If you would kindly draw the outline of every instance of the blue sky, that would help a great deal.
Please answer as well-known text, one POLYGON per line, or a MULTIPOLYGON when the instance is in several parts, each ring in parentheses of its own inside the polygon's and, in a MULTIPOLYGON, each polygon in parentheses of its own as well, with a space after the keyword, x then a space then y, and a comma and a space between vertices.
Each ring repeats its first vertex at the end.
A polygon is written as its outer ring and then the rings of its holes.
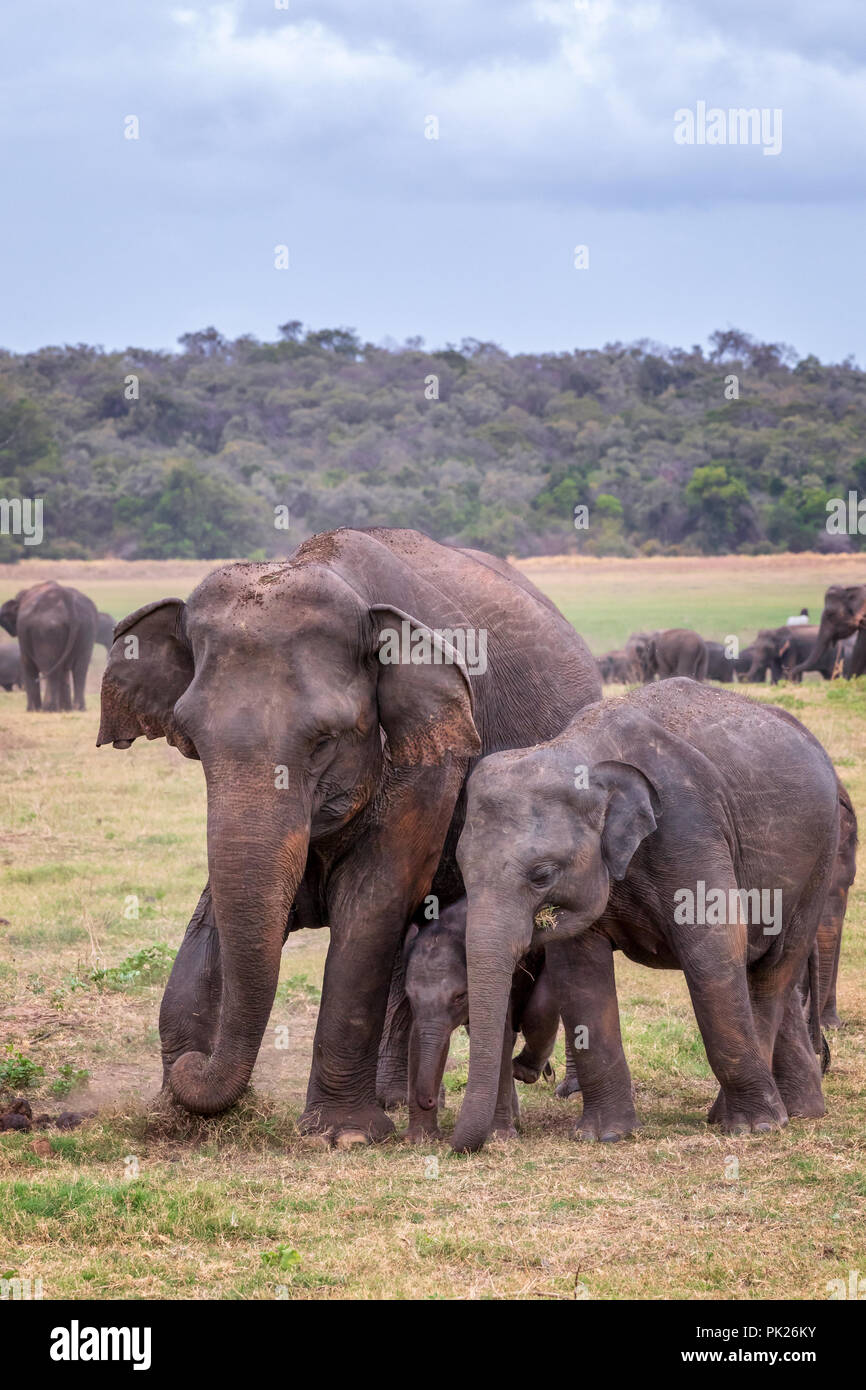
POLYGON ((420 335, 432 346, 469 336, 496 341, 509 350, 563 350, 645 338, 686 347, 732 325, 826 359, 866 361, 863 251, 866 31, 861 0, 656 0, 362 0, 234 0, 43 1, 6 8, 0 23, 0 168, 5 207, 0 223, 0 345, 16 351, 62 341, 172 348, 179 334, 213 323, 226 334, 276 337, 276 324, 295 318, 315 327, 349 325, 374 343, 420 335), (673 138, 675 110, 708 106, 782 110, 782 152, 769 157, 756 145, 678 145, 673 138), (274 246, 289 246, 289 270, 274 269, 274 246), (574 270, 577 244, 589 246, 589 270, 574 270), (124 118, 138 116, 139 140, 124 139, 124 118), (425 139, 425 119, 438 118, 439 140, 425 139))

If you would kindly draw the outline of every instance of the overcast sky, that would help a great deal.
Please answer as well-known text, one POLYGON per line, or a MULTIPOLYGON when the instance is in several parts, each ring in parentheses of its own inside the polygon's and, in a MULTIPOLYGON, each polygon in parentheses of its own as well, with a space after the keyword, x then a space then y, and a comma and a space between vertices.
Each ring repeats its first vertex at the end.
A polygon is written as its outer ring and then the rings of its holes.
POLYGON ((420 335, 432 346, 473 335, 515 350, 561 350, 645 338, 688 347, 731 325, 827 359, 866 358, 863 258, 866 121, 866 23, 863 0, 637 0, 287 0, 185 0, 41 0, 4 7, 0 21, 0 345, 17 351, 65 341, 172 348, 179 334, 213 323, 227 335, 276 336, 275 325, 294 318, 316 327, 347 325, 374 342, 420 335), (781 152, 768 155, 757 145, 677 144, 674 112, 714 106, 781 110, 781 152), (589 269, 574 269, 576 245, 589 247, 589 269), (289 247, 289 269, 275 269, 275 246, 289 247), (139 122, 139 139, 124 138, 129 115, 139 122), (425 138, 433 115, 440 138, 425 138))

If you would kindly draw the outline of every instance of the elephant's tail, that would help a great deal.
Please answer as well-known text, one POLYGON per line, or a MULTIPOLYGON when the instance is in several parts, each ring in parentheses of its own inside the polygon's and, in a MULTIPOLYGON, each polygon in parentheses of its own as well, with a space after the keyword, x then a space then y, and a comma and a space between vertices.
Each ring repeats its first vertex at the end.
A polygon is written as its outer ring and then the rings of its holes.
POLYGON ((45 679, 58 672, 64 669, 74 649, 79 632, 80 625, 76 617, 74 601, 65 588, 60 587, 69 622, 69 630, 67 640, 62 654, 49 670, 41 673, 45 679))
POLYGON ((809 1028, 813 1049, 822 1063, 822 1072, 826 1071, 829 1064, 829 1049, 822 1034, 821 1022, 820 954, 816 938, 810 953, 808 965, 809 997, 809 1028))

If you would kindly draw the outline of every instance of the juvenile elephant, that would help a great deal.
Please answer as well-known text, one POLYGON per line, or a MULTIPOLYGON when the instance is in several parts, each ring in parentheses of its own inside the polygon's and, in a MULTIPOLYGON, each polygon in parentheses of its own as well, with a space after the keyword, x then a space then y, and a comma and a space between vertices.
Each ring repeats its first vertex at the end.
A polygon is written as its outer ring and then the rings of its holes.
POLYGON ((732 683, 736 670, 735 658, 728 656, 724 644, 713 641, 706 641, 708 659, 706 679, 726 683, 732 683))
POLYGON ((856 814, 846 789, 839 783, 839 812, 840 816, 839 843, 828 893, 817 934, 817 969, 806 975, 804 991, 808 996, 813 980, 819 997, 820 1020, 822 1028, 838 1029, 843 1026, 837 1010, 837 982, 843 929, 849 891, 856 874, 856 858, 858 831, 856 814))
POLYGON ((46 682, 46 701, 44 707, 47 711, 84 710, 86 677, 96 635, 97 611, 89 597, 69 586, 62 586, 54 581, 44 581, 20 592, 0 607, 0 626, 18 639, 28 712, 43 709, 40 688, 40 675, 46 682))
POLYGON ((823 610, 819 626, 810 652, 799 658, 799 664, 794 668, 797 674, 822 668, 828 657, 832 657, 834 645, 854 635, 856 639, 850 661, 849 673, 853 678, 866 673, 866 585, 839 586, 834 584, 826 590, 823 610))
POLYGON ((108 652, 113 644, 115 621, 113 615, 98 610, 95 641, 105 647, 108 652))
POLYGON ((654 634, 650 639, 643 653, 642 666, 645 683, 650 683, 657 675, 661 680, 674 676, 686 676, 700 682, 707 679, 708 653, 706 644, 697 632, 686 629, 669 629, 654 634))
POLYGON ((647 659, 650 645, 654 638, 658 636, 658 632, 648 632, 640 631, 631 634, 627 640, 624 649, 627 662, 630 668, 634 673, 634 680, 646 682, 654 677, 647 674, 647 659))
POLYGON ((22 678, 18 643, 2 643, 0 647, 0 688, 10 692, 16 684, 20 689, 22 685, 22 678))
MULTIPOLYGON (((752 662, 746 674, 746 680, 754 680, 763 669, 770 670, 771 684, 776 684, 781 679, 789 679, 797 683, 802 681, 802 664, 814 648, 819 628, 813 625, 784 626, 774 629, 764 629, 759 631, 752 645, 752 662)), ((829 680, 833 674, 836 653, 834 646, 830 646, 815 665, 809 669, 819 670, 825 680, 829 680)))
POLYGON ((802 726, 739 694, 675 678, 587 708, 557 738, 533 748, 496 754, 482 761, 469 780, 466 821, 457 852, 468 896, 467 949, 471 1030, 469 1084, 452 1143, 457 1151, 478 1149, 489 1132, 496 1101, 503 1030, 514 964, 535 942, 534 916, 544 903, 561 910, 555 929, 542 936, 567 1035, 586 1044, 575 1056, 584 1102, 577 1138, 616 1140, 636 1129, 631 1081, 620 1036, 612 953, 617 948, 642 965, 683 969, 709 1061, 722 1089, 708 1116, 728 1131, 766 1130, 785 1124, 789 1115, 823 1115, 817 1009, 813 1007, 811 1039, 797 987, 813 949, 836 857, 839 819, 837 778, 826 752, 802 726))
POLYGON ((444 908, 464 891, 454 856, 464 811, 463 785, 475 755, 549 737, 564 726, 574 709, 600 697, 599 673, 586 646, 555 607, 504 561, 435 543, 414 530, 342 530, 312 537, 285 562, 229 564, 208 576, 185 603, 172 597, 147 605, 119 623, 104 674, 99 743, 126 749, 137 736, 164 737, 188 757, 201 759, 207 782, 209 881, 176 959, 159 1020, 170 1091, 188 1110, 213 1115, 237 1101, 248 1083, 274 999, 283 940, 291 918, 303 925, 329 925, 330 938, 303 1131, 382 1138, 394 1129, 376 1093, 377 1060, 393 965, 406 924, 431 891, 444 908))
POLYGON ((617 683, 622 684, 635 683, 641 679, 640 672, 633 664, 625 649, 619 649, 608 652, 598 659, 598 663, 603 682, 607 684, 617 683))
MULTIPOLYGON (((442 911, 438 920, 425 926, 411 925, 404 944, 405 977, 412 1018, 409 1048, 409 1128, 405 1137, 415 1142, 439 1137, 437 1118, 440 1090, 453 1031, 469 1022, 466 953, 466 897, 442 911)), ((513 1135, 520 1114, 513 1078, 531 1084, 551 1072, 549 1065, 561 1019, 542 948, 533 948, 518 965, 513 976, 503 1048, 493 1132, 505 1136, 513 1135), (521 1054, 512 1058, 515 1036, 521 1032, 525 1042, 521 1054)), ((563 1097, 579 1089, 569 1048, 566 1078, 557 1091, 563 1097)))

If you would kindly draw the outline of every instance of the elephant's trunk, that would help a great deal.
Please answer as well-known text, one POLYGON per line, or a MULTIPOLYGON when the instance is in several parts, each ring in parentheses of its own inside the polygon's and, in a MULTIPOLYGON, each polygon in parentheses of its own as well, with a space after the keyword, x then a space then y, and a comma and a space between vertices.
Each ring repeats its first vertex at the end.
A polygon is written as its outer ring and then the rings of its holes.
POLYGON ((789 674, 796 675, 808 671, 815 670, 825 657, 832 643, 835 639, 831 625, 822 620, 814 647, 805 660, 791 668, 789 674))
POLYGON ((437 1109, 440 1089, 448 1056, 451 1033, 450 1021, 416 1025, 413 1050, 418 1059, 414 1082, 414 1100, 422 1110, 433 1110, 437 1109))
POLYGON ((222 995, 219 1019, 212 1055, 188 1051, 177 1060, 168 1077, 173 1096, 189 1111, 212 1116, 237 1102, 248 1084, 272 1007, 278 981, 281 952, 289 913, 305 868, 309 839, 309 819, 293 799, 291 823, 277 802, 264 807, 260 783, 241 796, 235 783, 227 795, 214 794, 209 785, 208 822, 209 874, 222 963, 222 995))
POLYGON ((503 1044, 514 966, 531 940, 532 925, 530 920, 527 933, 508 927, 509 915, 504 912, 473 912, 470 905, 467 923, 467 954, 470 1030, 470 1061, 468 1085, 452 1140, 453 1150, 470 1153, 481 1148, 490 1132, 495 1114, 503 1053, 503 1044))

